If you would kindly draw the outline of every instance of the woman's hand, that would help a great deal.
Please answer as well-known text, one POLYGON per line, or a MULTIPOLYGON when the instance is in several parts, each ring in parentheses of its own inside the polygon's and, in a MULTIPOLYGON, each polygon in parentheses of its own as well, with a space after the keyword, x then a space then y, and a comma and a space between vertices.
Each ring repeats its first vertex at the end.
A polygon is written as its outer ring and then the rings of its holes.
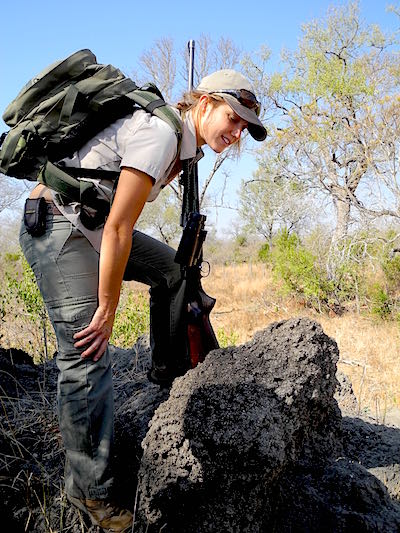
POLYGON ((101 358, 105 351, 111 334, 114 321, 114 314, 107 314, 105 310, 99 307, 98 307, 89 325, 84 329, 74 335, 74 339, 78 341, 73 345, 77 348, 85 347, 85 348, 81 355, 82 359, 91 358, 96 362, 101 358))

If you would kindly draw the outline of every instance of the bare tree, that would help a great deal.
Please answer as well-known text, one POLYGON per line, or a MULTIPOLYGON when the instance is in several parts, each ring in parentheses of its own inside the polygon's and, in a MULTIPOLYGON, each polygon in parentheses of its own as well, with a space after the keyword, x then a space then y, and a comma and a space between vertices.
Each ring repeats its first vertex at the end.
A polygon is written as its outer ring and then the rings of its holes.
POLYGON ((139 230, 149 230, 153 233, 155 237, 159 238, 167 244, 172 245, 176 243, 180 237, 181 231, 179 224, 179 209, 178 200, 172 189, 168 187, 162 190, 156 202, 150 202, 146 204, 142 213, 136 225, 139 230))
POLYGON ((176 55, 174 49, 174 41, 170 38, 163 37, 157 40, 151 49, 143 53, 139 61, 141 67, 147 79, 152 81, 156 84, 163 94, 167 101, 171 101, 172 91, 175 84, 176 74, 176 55))
POLYGON ((239 214, 243 221, 244 230, 260 235, 271 245, 272 239, 277 230, 286 228, 289 232, 293 231, 300 233, 312 216, 313 202, 307 197, 307 189, 302 183, 291 180, 287 180, 284 176, 278 177, 261 163, 252 180, 247 180, 242 182, 239 198, 239 214))
POLYGON ((19 201, 26 195, 30 189, 30 187, 28 183, 22 180, 18 180, 14 178, 0 174, 0 178, 2 183, 1 189, 0 202, 0 214, 7 209, 11 210, 17 206, 19 201))

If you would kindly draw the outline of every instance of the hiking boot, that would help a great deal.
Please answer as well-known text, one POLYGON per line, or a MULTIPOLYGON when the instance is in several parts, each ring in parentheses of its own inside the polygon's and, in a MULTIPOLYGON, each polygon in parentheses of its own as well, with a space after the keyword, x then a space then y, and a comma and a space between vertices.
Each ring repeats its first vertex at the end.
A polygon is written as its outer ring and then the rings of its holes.
POLYGON ((94 525, 99 526, 106 533, 127 533, 132 526, 133 516, 129 510, 120 508, 118 505, 107 500, 102 500, 80 499, 67 495, 68 500, 79 509, 88 515, 94 525))
POLYGON ((166 371, 161 371, 157 369, 153 368, 147 371, 147 376, 149 381, 155 384, 160 386, 161 389, 167 388, 171 388, 174 378, 166 371))
POLYGON ((183 375, 189 370, 190 366, 181 366, 168 369, 164 366, 158 366, 158 367, 153 364, 151 368, 148 370, 147 375, 149 381, 160 386, 162 388, 171 388, 173 380, 177 377, 183 375))

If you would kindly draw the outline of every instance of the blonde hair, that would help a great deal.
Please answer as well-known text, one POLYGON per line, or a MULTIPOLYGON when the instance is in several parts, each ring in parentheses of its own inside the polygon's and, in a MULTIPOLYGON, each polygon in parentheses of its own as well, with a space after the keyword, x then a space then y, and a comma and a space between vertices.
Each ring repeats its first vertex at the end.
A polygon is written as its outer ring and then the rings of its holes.
MULTIPOLYGON (((193 90, 184 93, 180 101, 176 104, 176 108, 180 110, 182 118, 191 110, 196 108, 202 95, 207 95, 210 102, 214 107, 222 103, 226 103, 222 96, 215 94, 211 94, 204 91, 193 90)), ((230 146, 229 150, 233 152, 237 158, 240 154, 240 137, 235 143, 230 146)))
POLYGON ((189 110, 195 108, 198 104, 200 99, 202 95, 207 95, 212 104, 215 102, 220 102, 224 99, 218 95, 212 94, 203 91, 193 90, 184 93, 181 100, 175 105, 181 112, 183 117, 189 110))

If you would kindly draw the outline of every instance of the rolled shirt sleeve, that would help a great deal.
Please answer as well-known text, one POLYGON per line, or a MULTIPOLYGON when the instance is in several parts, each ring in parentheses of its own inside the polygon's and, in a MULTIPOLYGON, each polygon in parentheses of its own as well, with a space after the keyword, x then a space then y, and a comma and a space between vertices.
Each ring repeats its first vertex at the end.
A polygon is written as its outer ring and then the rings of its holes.
POLYGON ((121 141, 122 152, 121 157, 120 167, 127 167, 139 170, 147 174, 153 178, 155 190, 150 193, 152 198, 153 192, 157 195, 168 174, 168 172, 177 155, 177 138, 176 134, 169 125, 159 118, 144 112, 138 112, 142 114, 137 119, 133 128, 127 127, 123 133, 124 138, 121 141))

